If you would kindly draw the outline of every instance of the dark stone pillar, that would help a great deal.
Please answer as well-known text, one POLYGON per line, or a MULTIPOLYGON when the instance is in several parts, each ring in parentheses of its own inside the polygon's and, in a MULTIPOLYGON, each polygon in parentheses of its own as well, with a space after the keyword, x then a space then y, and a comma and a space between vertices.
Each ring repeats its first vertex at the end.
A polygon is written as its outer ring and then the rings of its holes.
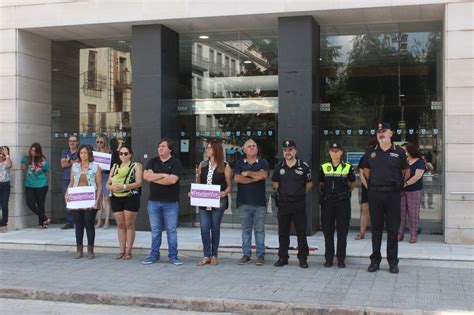
MULTIPOLYGON (((318 23, 311 16, 303 16, 299 17, 279 17, 279 54, 278 58, 279 74, 279 92, 278 135, 279 147, 284 139, 292 139, 296 141, 298 149, 298 157, 309 163, 313 171, 313 178, 315 186, 307 198, 307 209, 308 221, 307 232, 309 236, 319 228, 319 201, 317 191, 319 185, 318 181, 319 163, 319 82, 320 32, 318 23)), ((281 150, 278 155, 282 156, 281 150)))
MULTIPOLYGON (((164 137, 171 138, 177 142, 177 108, 179 41, 179 34, 162 25, 141 25, 132 27, 132 78, 133 82, 132 103, 132 141, 136 160, 140 161, 145 167, 149 159, 157 155, 157 142, 164 137)), ((144 181, 142 197, 142 205, 137 218, 137 230, 149 230, 149 222, 146 208, 148 197, 149 184, 144 181)), ((179 143, 175 143, 176 154, 179 150, 179 143)))

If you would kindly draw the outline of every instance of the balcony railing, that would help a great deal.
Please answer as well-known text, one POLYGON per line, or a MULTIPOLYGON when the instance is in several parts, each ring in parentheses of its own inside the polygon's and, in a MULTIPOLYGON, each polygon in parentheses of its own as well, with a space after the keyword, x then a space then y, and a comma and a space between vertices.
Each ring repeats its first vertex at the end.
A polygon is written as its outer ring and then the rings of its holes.
POLYGON ((208 70, 209 66, 209 59, 200 55, 192 53, 192 64, 195 66, 204 70, 208 70))

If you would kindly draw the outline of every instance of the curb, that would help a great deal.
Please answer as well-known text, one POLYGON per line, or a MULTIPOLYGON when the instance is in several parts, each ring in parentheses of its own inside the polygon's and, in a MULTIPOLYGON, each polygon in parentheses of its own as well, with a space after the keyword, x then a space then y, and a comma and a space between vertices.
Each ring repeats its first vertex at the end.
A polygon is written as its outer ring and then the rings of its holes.
MULTIPOLYGON (((111 292, 105 293, 77 291, 70 291, 48 290, 28 288, 0 288, 0 298, 39 300, 74 303, 131 306, 153 308, 158 308, 202 312, 227 312, 245 314, 302 314, 317 314, 324 315, 328 314, 357 315, 370 315, 374 314, 395 315, 407 314, 414 315, 432 315, 439 314, 444 310, 414 310, 398 309, 351 307, 321 305, 315 304, 302 304, 252 300, 217 299, 194 297, 151 295, 136 294, 132 296, 128 294, 111 292)), ((460 311, 455 314, 470 314, 466 311, 460 311)))

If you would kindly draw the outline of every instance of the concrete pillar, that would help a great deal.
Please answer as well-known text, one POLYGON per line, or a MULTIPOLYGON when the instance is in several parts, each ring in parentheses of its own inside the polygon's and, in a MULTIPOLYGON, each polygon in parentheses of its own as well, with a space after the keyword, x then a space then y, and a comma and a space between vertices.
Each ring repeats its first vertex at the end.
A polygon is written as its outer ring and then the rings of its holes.
POLYGON ((471 16, 474 11, 474 3, 470 2, 462 3, 450 3, 446 5, 444 27, 444 128, 446 132, 445 141, 445 196, 444 200, 445 208, 445 242, 452 243, 474 244, 474 219, 473 215, 474 203, 474 147, 474 21, 471 16), (472 194, 454 194, 457 192, 469 192, 472 194))
MULTIPOLYGON (((38 142, 42 145, 46 158, 51 162, 51 40, 24 31, 13 29, 0 30, 0 88, 0 122, 2 129, 0 136, 0 145, 6 145, 10 147, 10 154, 13 160, 12 179, 12 188, 9 206, 9 228, 14 229, 35 226, 37 222, 37 218, 26 206, 24 194, 23 180, 20 160, 25 156, 30 145, 34 142, 38 142)), ((48 194, 46 206, 46 215, 51 217, 51 194, 48 194)))
MULTIPOLYGON (((134 148, 135 158, 141 161, 145 167, 149 159, 157 155, 157 144, 160 138, 165 137, 175 139, 177 153, 179 149, 177 139, 177 106, 179 41, 178 34, 172 30, 162 25, 132 26, 132 60, 133 70, 132 117, 133 127, 132 140, 134 148)), ((142 200, 142 209, 137 216, 137 230, 149 230, 149 223, 146 208, 149 184, 145 183, 143 187, 142 200)))
MULTIPOLYGON (((278 87, 279 91, 278 126, 278 144, 279 148, 284 139, 292 139, 296 141, 298 148, 298 157, 310 164, 314 175, 313 179, 317 185, 319 165, 319 72, 320 37, 319 25, 310 15, 300 17, 287 17, 279 18, 279 49, 278 64, 279 70, 278 87)), ((308 226, 306 232, 310 235, 319 228, 319 206, 317 190, 313 189, 312 193, 308 194, 307 203, 308 226)), ((282 155, 281 148, 278 155, 282 155)))

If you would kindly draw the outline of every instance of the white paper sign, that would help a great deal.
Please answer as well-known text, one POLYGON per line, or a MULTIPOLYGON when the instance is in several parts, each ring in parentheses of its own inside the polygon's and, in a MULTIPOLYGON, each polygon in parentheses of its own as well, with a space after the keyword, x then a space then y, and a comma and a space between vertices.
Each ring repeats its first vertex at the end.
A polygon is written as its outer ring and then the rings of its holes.
POLYGON ((66 207, 69 209, 80 209, 91 208, 95 205, 96 201, 95 188, 92 186, 83 186, 79 187, 72 187, 68 188, 68 201, 66 207))
POLYGON ((112 157, 112 154, 108 153, 104 153, 95 151, 93 151, 94 163, 98 165, 102 170, 110 170, 110 166, 112 157))
POLYGON ((189 152, 189 139, 181 139, 180 142, 181 152, 185 153, 189 152))
POLYGON ((213 185, 199 184, 191 183, 191 206, 207 207, 220 208, 220 185, 213 185))

